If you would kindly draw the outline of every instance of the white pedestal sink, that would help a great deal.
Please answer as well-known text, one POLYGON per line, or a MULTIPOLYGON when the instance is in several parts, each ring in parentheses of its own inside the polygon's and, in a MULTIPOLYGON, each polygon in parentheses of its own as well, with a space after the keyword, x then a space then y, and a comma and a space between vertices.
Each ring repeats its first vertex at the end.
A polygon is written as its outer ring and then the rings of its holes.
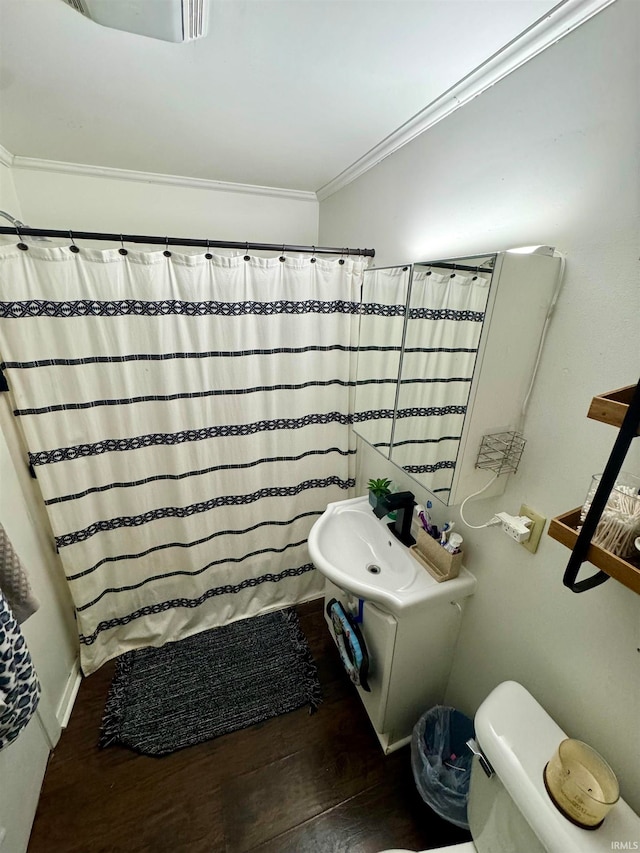
POLYGON ((421 604, 430 603, 443 599, 448 601, 468 596, 475 591, 476 579, 463 567, 458 577, 440 584, 414 559, 409 549, 395 538, 385 523, 375 516, 366 497, 331 503, 312 528, 308 540, 310 554, 316 568, 335 585, 359 598, 377 603, 396 615, 421 604))
MULTIPOLYGON (((385 522, 376 518, 366 496, 330 504, 311 530, 308 541, 310 554, 315 566, 325 577, 325 604, 335 598, 351 613, 363 613, 359 628, 366 644, 370 660, 369 692, 356 686, 384 751, 389 753, 409 742, 413 727, 423 712, 443 702, 463 610, 464 599, 474 593, 476 578, 463 567, 457 578, 439 584, 413 557, 410 551, 393 536, 385 522)), ((325 618, 334 639, 333 625, 325 610, 325 618)))

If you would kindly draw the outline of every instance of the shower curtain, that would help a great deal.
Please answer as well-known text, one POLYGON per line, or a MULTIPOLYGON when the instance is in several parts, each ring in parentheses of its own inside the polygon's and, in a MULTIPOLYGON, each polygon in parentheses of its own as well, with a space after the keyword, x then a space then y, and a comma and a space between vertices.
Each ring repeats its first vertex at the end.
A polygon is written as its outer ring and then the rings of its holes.
POLYGON ((351 429, 359 291, 364 261, 299 258, 271 259, 151 252, 54 248, 4 246, 0 248, 0 359, 14 409, 47 510, 76 609, 83 672, 87 674, 124 651, 165 642, 319 595, 323 584, 309 560, 306 542, 310 527, 330 501, 344 499, 354 485, 351 429))
POLYGON ((402 371, 399 388, 392 460, 445 501, 450 491, 458 453, 491 282, 491 275, 487 273, 467 274, 414 271, 403 352, 402 371))

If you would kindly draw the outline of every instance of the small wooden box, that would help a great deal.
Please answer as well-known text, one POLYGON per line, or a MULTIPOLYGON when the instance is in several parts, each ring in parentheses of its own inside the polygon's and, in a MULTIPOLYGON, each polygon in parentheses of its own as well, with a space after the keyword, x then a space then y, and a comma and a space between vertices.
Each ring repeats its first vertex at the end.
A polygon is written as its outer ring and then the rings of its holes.
MULTIPOLYGON (((625 560, 596 545, 591 542, 586 555, 586 560, 640 595, 640 556, 625 560)), ((562 515, 552 519, 548 531, 549 536, 572 550, 575 546, 578 536, 577 528, 580 523, 580 516, 582 507, 578 507, 562 515)))
POLYGON ((416 544, 410 547, 413 557, 439 582, 449 580, 458 576, 463 558, 463 553, 451 554, 425 531, 421 529, 418 531, 416 544))
MULTIPOLYGON (((586 417, 618 427, 620 427, 627 412, 635 391, 636 385, 630 385, 610 392, 593 397, 586 417)), ((635 434, 640 435, 640 428, 639 426, 635 434)))

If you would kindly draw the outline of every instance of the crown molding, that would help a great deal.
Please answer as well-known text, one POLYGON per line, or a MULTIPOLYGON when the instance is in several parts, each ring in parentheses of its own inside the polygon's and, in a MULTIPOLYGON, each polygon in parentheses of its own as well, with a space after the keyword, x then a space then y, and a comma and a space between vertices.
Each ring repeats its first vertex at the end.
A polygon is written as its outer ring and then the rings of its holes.
POLYGON ((223 192, 259 195, 308 202, 323 201, 358 178, 367 171, 517 69, 613 3, 616 0, 564 0, 517 37, 376 145, 368 152, 315 192, 228 182, 49 160, 14 155, 0 145, 0 163, 13 168, 35 170, 208 190, 223 192))
POLYGON ((423 109, 329 182, 317 190, 317 199, 322 201, 346 186, 422 133, 439 122, 552 45, 608 6, 616 0, 564 0, 540 19, 423 109))
POLYGON ((167 185, 204 190, 267 196, 299 201, 318 202, 315 192, 228 182, 114 168, 27 157, 16 155, 9 155, 12 161, 11 165, 15 168, 111 179, 125 180, 150 184, 167 185))
POLYGON ((8 167, 12 167, 14 162, 14 155, 5 148, 0 144, 0 164, 8 167))

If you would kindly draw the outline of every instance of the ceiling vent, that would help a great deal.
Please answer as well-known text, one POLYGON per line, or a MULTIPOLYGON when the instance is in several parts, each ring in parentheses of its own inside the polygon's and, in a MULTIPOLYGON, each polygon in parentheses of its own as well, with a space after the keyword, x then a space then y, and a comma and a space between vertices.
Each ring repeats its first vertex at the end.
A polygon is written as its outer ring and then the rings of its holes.
POLYGON ((208 11, 208 0, 117 0, 62 0, 69 6, 93 21, 103 26, 170 42, 182 42, 195 40, 206 35, 208 11))

